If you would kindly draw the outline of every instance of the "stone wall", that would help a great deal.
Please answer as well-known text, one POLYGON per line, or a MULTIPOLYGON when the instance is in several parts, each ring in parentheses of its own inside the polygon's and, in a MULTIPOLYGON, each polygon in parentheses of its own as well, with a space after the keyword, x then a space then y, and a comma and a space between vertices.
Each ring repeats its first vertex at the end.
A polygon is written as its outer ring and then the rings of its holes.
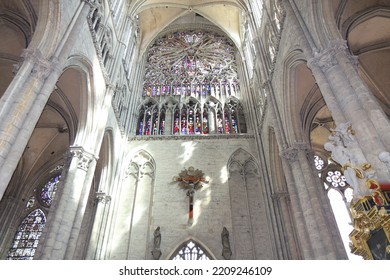
MULTIPOLYGON (((129 144, 125 168, 141 150, 144 154, 148 154, 155 165, 155 172, 151 185, 143 187, 152 189, 151 199, 145 196, 141 202, 137 196, 134 209, 144 209, 144 213, 149 213, 149 217, 141 216, 149 220, 148 232, 144 232, 147 246, 144 241, 136 243, 130 241, 130 246, 123 244, 124 239, 128 241, 128 235, 132 236, 137 227, 145 222, 136 217, 122 214, 128 210, 126 204, 131 201, 123 200, 120 194, 113 198, 113 206, 116 210, 115 229, 111 246, 110 258, 126 258, 126 254, 131 258, 135 257, 131 251, 144 252, 144 256, 138 255, 138 258, 152 259, 153 231, 160 225, 162 237, 161 248, 162 254, 161 259, 168 259, 177 248, 187 240, 192 239, 203 245, 210 254, 217 259, 222 259, 222 252, 221 233, 224 226, 230 231, 230 242, 233 253, 232 258, 240 255, 234 245, 239 232, 234 232, 232 222, 232 209, 243 209, 247 208, 248 201, 242 200, 234 202, 242 205, 231 206, 231 199, 229 189, 228 162, 234 152, 241 149, 247 152, 258 163, 254 139, 250 136, 210 137, 185 137, 181 136, 176 139, 162 141, 163 137, 158 140, 133 140, 129 144), (173 176, 177 176, 180 172, 190 166, 202 170, 209 179, 209 183, 195 193, 194 202, 194 221, 192 225, 188 225, 188 198, 185 190, 180 189, 177 182, 173 182, 173 176), (130 218, 134 220, 130 225, 130 218), (123 219, 129 219, 126 223, 123 219), (128 246, 128 250, 122 248, 128 246)), ((270 235, 255 242, 259 250, 270 254, 262 258, 273 258, 270 246, 270 235)), ((122 193, 129 193, 133 179, 128 179, 124 175, 120 188, 122 193)), ((252 221, 251 228, 267 228, 268 221, 260 218, 252 221)), ((263 206, 263 214, 265 210, 264 202, 260 202, 263 206)), ((141 185, 137 187, 139 194, 141 185)), ((262 192, 261 188, 257 188, 258 192, 262 192)), ((249 243, 254 243, 252 239, 249 243)))

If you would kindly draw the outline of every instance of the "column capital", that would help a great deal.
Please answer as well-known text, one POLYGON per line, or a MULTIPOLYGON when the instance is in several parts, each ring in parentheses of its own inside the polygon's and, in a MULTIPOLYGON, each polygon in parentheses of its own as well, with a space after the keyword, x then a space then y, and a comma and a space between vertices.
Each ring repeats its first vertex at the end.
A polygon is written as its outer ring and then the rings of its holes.
POLYGON ((318 67, 324 72, 328 71, 328 70, 337 65, 338 65, 338 60, 337 62, 336 54, 343 52, 348 48, 347 44, 345 40, 334 40, 329 43, 328 47, 324 49, 319 52, 314 52, 313 57, 309 59, 307 64, 309 68, 318 67))
POLYGON ((96 192, 96 200, 98 203, 105 204, 109 204, 111 200, 111 196, 101 191, 97 191, 99 192, 96 192))
POLYGON ((69 148, 69 152, 71 159, 76 158, 78 159, 77 168, 81 169, 87 172, 90 166, 90 165, 93 161, 97 161, 97 157, 93 154, 85 150, 83 147, 79 146, 72 146, 69 148))
POLYGON ((296 162, 298 159, 298 155, 299 149, 296 147, 290 147, 285 149, 280 152, 280 156, 285 159, 290 163, 296 162))
POLYGON ((288 192, 277 192, 271 195, 272 199, 277 200, 277 201, 281 199, 282 198, 287 198, 287 200, 290 196, 288 192))
POLYGON ((97 7, 101 5, 102 5, 102 0, 81 0, 84 2, 89 5, 93 8, 97 7))
POLYGON ((13 65, 13 73, 15 76, 21 67, 21 66, 25 61, 29 61, 32 65, 31 75, 36 79, 43 80, 47 78, 51 72, 57 68, 59 63, 58 59, 54 59, 54 58, 50 60, 42 55, 42 51, 36 48, 32 49, 28 48, 23 50, 19 62, 13 65))

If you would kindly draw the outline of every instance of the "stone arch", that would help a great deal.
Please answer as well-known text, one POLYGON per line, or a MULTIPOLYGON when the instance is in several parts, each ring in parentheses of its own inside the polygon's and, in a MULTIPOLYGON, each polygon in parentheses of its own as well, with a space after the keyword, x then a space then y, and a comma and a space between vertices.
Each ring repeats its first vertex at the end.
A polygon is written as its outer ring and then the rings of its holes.
POLYGON ((116 190, 113 180, 113 155, 113 135, 111 129, 106 129, 101 146, 99 156, 95 170, 93 185, 91 189, 86 211, 83 223, 82 234, 79 240, 78 248, 83 248, 78 251, 77 259, 104 259, 105 253, 103 249, 107 242, 106 234, 109 234, 107 225, 111 206, 111 201, 112 195, 116 190))
POLYGON ((208 260, 216 259, 212 254, 208 248, 203 243, 192 237, 189 237, 180 243, 180 245, 176 245, 176 249, 174 249, 174 251, 168 255, 168 259, 170 260, 174 259, 179 256, 180 257, 176 259, 178 260, 201 260, 210 259, 208 260), (185 249, 186 247, 189 252, 185 253, 185 249), (194 255, 197 254, 196 258, 194 255))
POLYGON ((61 11, 63 10, 63 2, 53 2, 39 1, 39 15, 37 23, 33 37, 29 46, 30 49, 38 48, 43 55, 48 58, 52 57, 56 49, 58 42, 62 39, 61 24, 62 15, 61 11))
POLYGON ((293 143, 297 141, 304 141, 305 137, 303 131, 307 108, 305 103, 307 96, 312 92, 316 93, 318 87, 310 69, 307 66, 307 62, 301 49, 297 49, 290 52, 286 57, 284 64, 284 78, 283 99, 286 100, 285 104, 280 111, 284 126, 282 129, 286 131, 285 135, 290 139, 286 139, 288 143, 293 143), (306 110, 303 114, 302 116, 302 110, 306 110))
POLYGON ((233 255, 234 259, 273 259, 272 245, 269 226, 266 201, 264 191, 260 186, 260 177, 258 164, 252 155, 241 148, 232 153, 227 165, 229 174, 228 179, 231 206, 233 233, 234 238, 233 255), (262 240, 259 240, 260 235, 262 240))
POLYGON ((145 150, 139 150, 128 157, 127 161, 128 163, 124 170, 124 174, 120 189, 113 198, 113 203, 115 203, 113 233, 110 239, 110 258, 117 259, 147 259, 150 253, 144 248, 148 248, 148 242, 151 230, 150 227, 150 221, 153 202, 156 163, 152 156, 145 150))
POLYGON ((81 55, 75 54, 68 58, 64 66, 63 71, 58 80, 57 84, 57 88, 60 88, 63 95, 68 99, 67 104, 73 108, 73 112, 69 113, 77 126, 77 132, 74 139, 75 143, 81 144, 89 138, 95 135, 97 121, 94 117, 94 105, 99 94, 96 90, 94 81, 92 78, 93 69, 92 64, 89 59, 81 55))
POLYGON ((3 3, 2 12, 0 16, 1 23, 0 24, 0 37, 7 39, 0 42, 0 66, 1 64, 0 72, 1 76, 0 85, 0 99, 12 81, 17 70, 20 66, 19 61, 23 51, 27 48, 31 41, 36 24, 36 22, 26 13, 20 13, 22 11, 29 9, 31 5, 29 1, 24 2, 22 3, 12 3, 12 6, 8 3, 3 3), (19 10, 19 14, 18 14, 17 10, 19 10))

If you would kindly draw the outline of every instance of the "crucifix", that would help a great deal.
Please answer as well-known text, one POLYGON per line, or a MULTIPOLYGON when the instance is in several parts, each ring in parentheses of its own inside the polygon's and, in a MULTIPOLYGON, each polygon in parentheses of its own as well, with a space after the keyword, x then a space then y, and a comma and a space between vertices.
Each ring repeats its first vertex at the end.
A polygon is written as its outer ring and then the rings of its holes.
POLYGON ((189 219, 188 224, 192 226, 193 220, 193 213, 194 195, 196 190, 200 189, 203 185, 203 183, 208 183, 208 182, 204 176, 204 174, 202 171, 191 166, 190 168, 184 170, 179 173, 179 176, 174 176, 172 180, 180 182, 179 186, 183 189, 187 191, 186 194, 189 198, 189 219))

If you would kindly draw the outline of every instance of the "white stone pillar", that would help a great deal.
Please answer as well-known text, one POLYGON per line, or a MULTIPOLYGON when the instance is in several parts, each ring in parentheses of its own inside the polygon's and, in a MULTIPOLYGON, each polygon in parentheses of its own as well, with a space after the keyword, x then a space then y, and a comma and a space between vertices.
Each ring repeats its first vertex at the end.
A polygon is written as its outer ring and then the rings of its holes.
POLYGON ((45 59, 38 49, 33 50, 26 50, 23 55, 26 59, 17 74, 14 81, 10 85, 2 97, 2 107, 0 113, 0 173, 2 178, 0 181, 0 200, 5 191, 19 160, 22 155, 36 124, 60 74, 55 68, 57 63, 45 59), (44 84, 51 89, 45 90, 42 88, 44 84))
POLYGON ((174 113, 172 103, 169 103, 166 109, 165 116, 165 128, 164 135, 173 135, 173 115, 174 113))
MULTIPOLYGON (((81 1, 72 19, 61 40, 55 48, 54 55, 45 50, 44 54, 40 49, 26 49, 22 55, 24 60, 15 77, 2 97, 0 103, 0 172, 1 176, 0 185, 0 199, 1 199, 29 140, 37 122, 63 70, 59 66, 63 61, 67 59, 70 50, 77 39, 79 33, 77 29, 86 19, 90 6, 81 1)), ((48 41, 39 42, 42 45, 52 45, 52 36, 44 36, 48 41)), ((55 32, 57 30, 48 30, 55 32)))
POLYGON ((344 122, 351 122, 353 130, 357 133, 355 136, 366 162, 370 163, 376 172, 378 177, 385 179, 390 177, 383 163, 379 160, 378 156, 381 152, 386 150, 382 137, 385 141, 389 136, 383 137, 380 135, 385 135, 384 131, 390 131, 390 126, 382 120, 373 119, 373 115, 377 115, 378 110, 380 111, 379 105, 374 108, 372 97, 369 98, 367 94, 359 97, 360 93, 355 90, 359 89, 351 83, 356 83, 357 77, 350 72, 354 71, 346 61, 348 58, 346 51, 346 45, 332 42, 329 47, 318 53, 315 53, 314 57, 309 60, 308 65, 312 70, 314 76, 317 81, 326 103, 334 118, 337 124, 344 122), (376 122, 380 122, 379 128, 383 131, 378 131, 376 122), (368 102, 371 105, 363 105, 368 102))
POLYGON ((300 179, 299 174, 298 175, 298 180, 296 180, 297 175, 299 172, 298 153, 298 149, 294 147, 290 147, 280 152, 280 154, 285 166, 289 166, 291 168, 291 172, 285 172, 287 181, 287 186, 291 201, 291 207, 294 217, 297 234, 298 241, 303 255, 303 259, 314 259, 314 254, 313 249, 310 242, 308 230, 306 226, 306 218, 303 212, 303 207, 301 204, 301 193, 299 185, 303 183, 300 179))
POLYGON ((103 249, 105 240, 108 236, 105 236, 107 224, 108 212, 110 208, 111 196, 108 195, 102 192, 98 192, 95 199, 97 204, 96 208, 96 212, 94 216, 94 221, 87 251, 86 259, 103 259, 101 255, 104 255, 103 249))
POLYGON ((81 147, 70 147, 70 164, 67 172, 65 176, 62 191, 59 195, 58 202, 53 205, 51 211, 48 216, 47 225, 44 229, 42 247, 38 256, 39 259, 72 259, 76 248, 77 242, 89 195, 96 161, 96 157, 92 154, 86 151, 81 147))
POLYGON ((292 207, 298 219, 297 226, 298 237, 303 250, 305 259, 347 259, 345 251, 338 246, 343 246, 340 240, 334 234, 332 227, 334 224, 330 223, 328 214, 324 211, 330 207, 324 208, 324 203, 322 198, 319 193, 322 184, 317 184, 315 179, 312 166, 309 162, 311 156, 309 144, 303 143, 297 143, 282 152, 282 156, 287 159, 291 167, 293 179, 295 183, 295 189, 290 192, 292 199, 292 207), (292 197, 294 192, 297 197, 292 197))

